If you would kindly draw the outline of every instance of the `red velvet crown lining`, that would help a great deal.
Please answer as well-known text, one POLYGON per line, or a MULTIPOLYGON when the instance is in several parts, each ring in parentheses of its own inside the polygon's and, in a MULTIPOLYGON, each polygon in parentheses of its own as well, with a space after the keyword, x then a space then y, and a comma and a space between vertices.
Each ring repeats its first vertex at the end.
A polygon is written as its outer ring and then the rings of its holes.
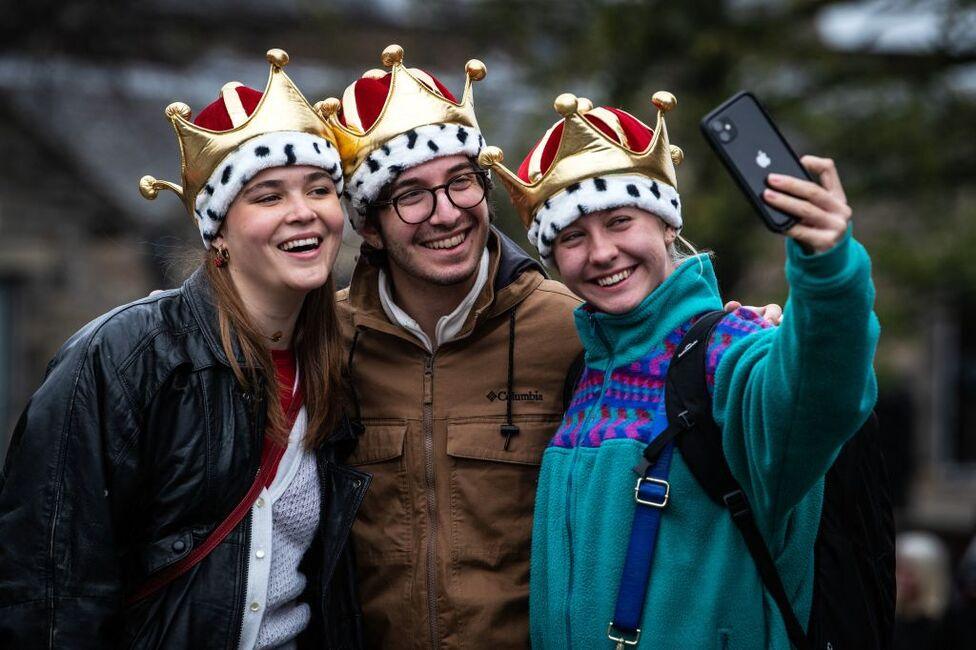
MULTIPOLYGON (((217 99, 202 110, 192 122, 198 126, 215 131, 226 131, 234 128, 222 97, 217 99)), ((262 92, 246 86, 240 86, 235 88, 245 111, 248 116, 252 114, 263 95, 262 92)))

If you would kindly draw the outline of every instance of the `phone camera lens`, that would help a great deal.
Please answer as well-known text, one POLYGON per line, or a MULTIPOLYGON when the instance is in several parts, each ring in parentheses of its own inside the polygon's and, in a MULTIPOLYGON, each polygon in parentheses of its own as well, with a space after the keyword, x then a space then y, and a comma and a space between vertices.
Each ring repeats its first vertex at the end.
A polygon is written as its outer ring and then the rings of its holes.
POLYGON ((718 138, 721 142, 726 144, 732 142, 735 138, 737 134, 737 129, 729 118, 720 118, 710 122, 710 128, 716 133, 718 138))

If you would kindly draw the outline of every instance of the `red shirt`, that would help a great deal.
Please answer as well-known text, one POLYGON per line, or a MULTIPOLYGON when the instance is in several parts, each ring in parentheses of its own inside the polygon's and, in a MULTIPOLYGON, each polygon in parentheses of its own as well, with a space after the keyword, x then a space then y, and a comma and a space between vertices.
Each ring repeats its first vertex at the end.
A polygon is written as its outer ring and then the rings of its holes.
POLYGON ((286 422, 289 428, 293 425, 302 404, 302 390, 299 384, 293 393, 293 387, 295 387, 297 371, 297 364, 295 356, 291 349, 286 350, 271 350, 272 357, 275 365, 278 383, 280 404, 286 417, 286 422))

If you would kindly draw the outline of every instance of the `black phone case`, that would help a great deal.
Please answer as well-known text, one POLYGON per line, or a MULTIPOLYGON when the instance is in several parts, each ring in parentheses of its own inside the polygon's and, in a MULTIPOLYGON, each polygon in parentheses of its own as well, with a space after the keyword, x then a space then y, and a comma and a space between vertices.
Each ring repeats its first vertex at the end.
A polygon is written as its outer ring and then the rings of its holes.
POLYGON ((762 197, 768 174, 777 173, 813 180, 800 163, 798 158, 764 108, 749 91, 741 91, 707 114, 700 122, 701 131, 708 142, 770 230, 781 233, 796 223, 796 219, 766 204, 762 197), (724 143, 719 135, 724 131, 730 133, 731 139, 724 143), (722 125, 721 129, 713 128, 713 124, 722 125), (725 127, 726 123, 732 125, 731 131, 725 127))

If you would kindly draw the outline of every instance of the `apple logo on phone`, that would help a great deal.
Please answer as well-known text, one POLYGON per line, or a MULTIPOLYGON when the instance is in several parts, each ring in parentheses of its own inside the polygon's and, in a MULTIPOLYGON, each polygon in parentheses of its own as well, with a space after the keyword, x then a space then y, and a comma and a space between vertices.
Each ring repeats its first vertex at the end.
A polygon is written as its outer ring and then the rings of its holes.
POLYGON ((755 161, 758 166, 764 169, 768 167, 771 163, 771 160, 767 154, 763 151, 759 150, 756 157, 755 161))

